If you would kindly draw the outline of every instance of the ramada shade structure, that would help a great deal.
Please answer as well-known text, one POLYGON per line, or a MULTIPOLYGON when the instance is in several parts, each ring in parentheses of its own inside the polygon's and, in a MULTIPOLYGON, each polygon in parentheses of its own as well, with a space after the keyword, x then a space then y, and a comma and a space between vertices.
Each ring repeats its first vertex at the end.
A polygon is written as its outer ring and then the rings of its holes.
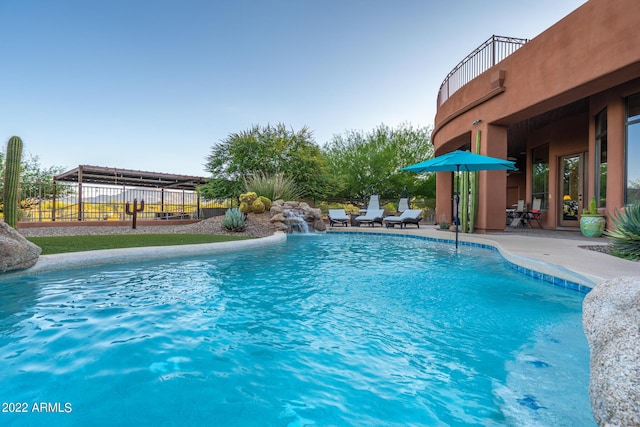
POLYGON ((94 184, 151 188, 158 188, 178 190, 190 190, 194 191, 197 187, 206 183, 207 179, 202 177, 151 172, 85 165, 81 165, 77 167, 54 177, 54 182, 72 182, 94 184))
MULTIPOLYGON (((53 202, 54 208, 56 203, 56 182, 73 182, 78 183, 77 197, 78 201, 78 220, 82 221, 84 217, 83 212, 83 184, 118 186, 157 189, 161 191, 161 210, 164 210, 165 200, 165 190, 171 190, 196 191, 197 187, 206 183, 207 179, 202 177, 152 172, 84 165, 78 167, 53 177, 54 189, 53 202)), ((198 194, 197 199, 197 210, 200 211, 200 198, 198 194)), ((55 208, 51 218, 55 222, 55 208)))

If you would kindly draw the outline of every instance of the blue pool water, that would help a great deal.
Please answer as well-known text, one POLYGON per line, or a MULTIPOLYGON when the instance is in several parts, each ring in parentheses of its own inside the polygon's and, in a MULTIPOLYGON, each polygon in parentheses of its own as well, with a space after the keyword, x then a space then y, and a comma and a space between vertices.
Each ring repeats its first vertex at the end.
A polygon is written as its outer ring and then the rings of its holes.
POLYGON ((495 251, 461 246, 457 254, 452 245, 400 237, 341 234, 290 236, 286 245, 240 253, 73 270, 0 280, 0 425, 93 426, 364 426, 509 425, 594 426, 588 400, 588 347, 581 328, 581 294, 528 278, 510 268, 495 251))

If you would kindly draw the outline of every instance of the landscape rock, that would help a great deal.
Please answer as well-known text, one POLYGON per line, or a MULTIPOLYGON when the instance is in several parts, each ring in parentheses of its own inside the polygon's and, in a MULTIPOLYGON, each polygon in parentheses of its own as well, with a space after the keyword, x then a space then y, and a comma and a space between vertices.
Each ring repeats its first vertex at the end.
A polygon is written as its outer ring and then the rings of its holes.
POLYGON ((326 231, 326 225, 322 219, 322 212, 320 209, 312 208, 305 202, 276 200, 273 204, 270 210, 270 220, 278 230, 284 231, 290 233, 299 231, 302 220, 306 225, 306 229, 315 232, 322 232, 326 231))
POLYGON ((272 217, 278 214, 284 213, 283 212, 283 208, 281 205, 277 204, 272 204, 272 205, 269 212, 272 217))
POLYGON ((320 219, 322 219, 322 212, 320 209, 312 208, 308 207, 308 204, 306 209, 305 207, 304 213, 305 212, 308 218, 308 220, 314 221, 320 219))
POLYGON ((621 277, 598 284, 585 298, 583 304, 583 326, 591 350, 590 373, 590 386, 589 391, 593 415, 599 425, 623 426, 640 425, 640 277, 621 277))
POLYGON ((284 213, 280 212, 279 213, 272 215, 270 221, 275 223, 276 222, 284 222, 285 218, 284 213))
POLYGON ((31 267, 36 264, 41 252, 41 248, 32 243, 3 221, 0 221, 0 273, 17 270, 25 269, 31 267))
POLYGON ((326 223, 321 219, 316 219, 313 223, 313 229, 320 232, 326 231, 326 223))
POLYGON ((282 222, 276 222, 275 225, 275 229, 278 231, 288 232, 288 226, 282 222))

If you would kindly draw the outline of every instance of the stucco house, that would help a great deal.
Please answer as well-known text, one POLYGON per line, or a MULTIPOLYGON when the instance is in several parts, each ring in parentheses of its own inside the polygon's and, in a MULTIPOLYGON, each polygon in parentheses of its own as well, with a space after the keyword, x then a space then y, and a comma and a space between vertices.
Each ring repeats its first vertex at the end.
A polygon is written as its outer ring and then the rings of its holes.
MULTIPOLYGON (((545 228, 577 228, 579 215, 594 195, 601 213, 611 213, 629 204, 640 202, 640 9, 636 0, 591 0, 531 40, 493 37, 466 58, 447 76, 440 89, 432 137, 436 156, 458 149, 476 151, 476 139, 479 135, 481 154, 515 161, 519 172, 480 171, 478 215, 475 230, 481 232, 504 230, 506 209, 523 199, 530 207, 534 199, 541 199, 543 215, 541 221, 545 228)), ((451 221, 453 214, 454 179, 452 173, 437 173, 436 219, 451 221)))

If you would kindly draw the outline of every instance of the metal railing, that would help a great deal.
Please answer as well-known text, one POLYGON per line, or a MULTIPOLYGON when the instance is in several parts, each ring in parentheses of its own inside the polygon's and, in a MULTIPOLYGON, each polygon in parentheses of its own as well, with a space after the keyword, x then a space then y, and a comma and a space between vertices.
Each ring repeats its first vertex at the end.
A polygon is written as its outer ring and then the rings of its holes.
POLYGON ((140 203, 144 199, 144 210, 137 214, 138 220, 200 219, 223 214, 232 204, 232 200, 207 200, 199 198, 195 191, 154 189, 120 186, 79 185, 75 183, 56 183, 55 194, 52 183, 40 183, 23 183, 21 187, 22 193, 18 216, 20 221, 31 222, 74 221, 119 221, 132 219, 126 212, 126 203, 133 209, 134 198, 140 203))
POLYGON ((454 68, 445 78, 440 87, 438 98, 438 106, 440 106, 452 95, 458 90, 472 80, 510 55, 529 41, 528 39, 517 38, 493 35, 467 56, 458 64, 454 68))

